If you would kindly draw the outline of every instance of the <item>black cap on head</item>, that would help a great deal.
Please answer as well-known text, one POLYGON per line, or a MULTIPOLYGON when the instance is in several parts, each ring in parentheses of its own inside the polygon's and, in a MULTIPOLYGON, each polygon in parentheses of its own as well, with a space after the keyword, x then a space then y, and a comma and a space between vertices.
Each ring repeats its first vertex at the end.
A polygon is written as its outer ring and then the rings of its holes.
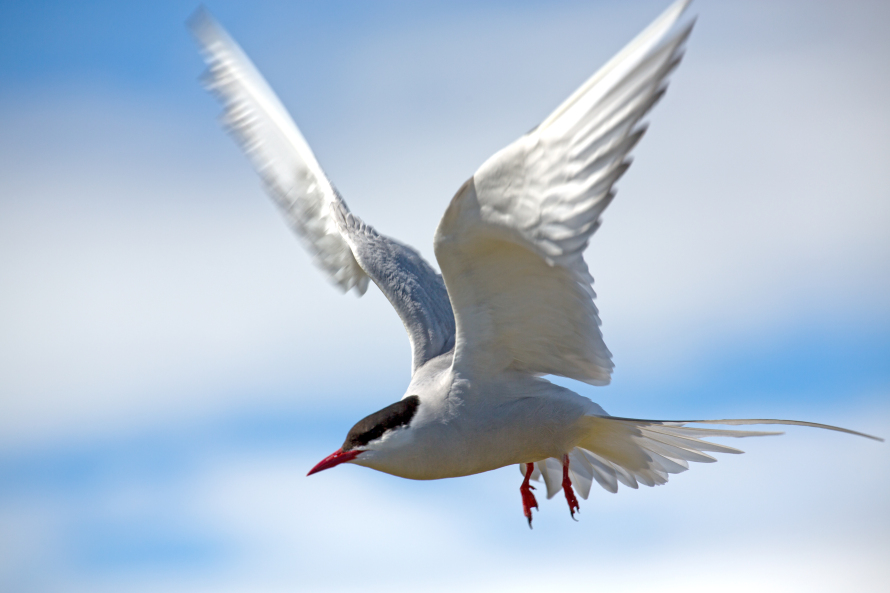
POLYGON ((415 415, 420 402, 419 396, 411 395, 366 417, 354 425, 348 434, 342 447, 342 451, 348 451, 356 447, 363 446, 372 441, 383 436, 386 431, 407 425, 415 415))

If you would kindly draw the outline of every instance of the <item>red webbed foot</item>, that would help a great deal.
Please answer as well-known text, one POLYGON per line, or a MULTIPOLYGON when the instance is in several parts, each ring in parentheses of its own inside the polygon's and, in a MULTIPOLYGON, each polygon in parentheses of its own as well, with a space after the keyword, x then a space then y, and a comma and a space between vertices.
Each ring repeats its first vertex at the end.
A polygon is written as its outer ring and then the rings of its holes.
POLYGON ((529 527, 532 528, 532 519, 531 508, 539 508, 533 493, 531 492, 534 488, 529 482, 534 469, 534 463, 526 463, 526 469, 525 476, 520 489, 522 500, 524 514, 528 521, 529 527))
POLYGON ((579 503, 574 493, 571 481, 568 474, 569 468, 569 460, 567 455, 564 455, 563 460, 563 474, 562 485, 572 518, 575 520, 575 513, 576 511, 580 512, 579 503))

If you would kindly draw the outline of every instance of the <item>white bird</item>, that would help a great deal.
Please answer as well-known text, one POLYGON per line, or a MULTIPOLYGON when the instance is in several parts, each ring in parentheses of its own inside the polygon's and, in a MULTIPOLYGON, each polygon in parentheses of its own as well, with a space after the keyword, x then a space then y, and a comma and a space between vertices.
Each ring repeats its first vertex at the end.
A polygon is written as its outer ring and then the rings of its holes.
POLYGON ((535 128, 488 159, 455 193, 433 239, 441 276, 414 249, 381 235, 349 211, 284 107, 245 54, 205 10, 199 9, 189 23, 209 66, 205 81, 224 106, 223 120, 254 165, 267 190, 318 265, 344 291, 365 292, 370 278, 386 296, 405 325, 412 348, 412 378, 401 400, 359 421, 349 432, 342 447, 316 465, 309 475, 348 462, 406 478, 424 480, 466 476, 518 463, 524 477, 520 488, 524 513, 531 527, 531 508, 538 508, 529 480, 543 478, 549 498, 563 490, 573 517, 579 506, 574 491, 586 500, 593 481, 613 493, 620 483, 632 488, 665 484, 669 474, 686 471, 689 462, 715 462, 707 452, 742 453, 737 449, 703 439, 715 437, 748 437, 782 433, 688 427, 689 423, 730 425, 779 424, 812 426, 875 438, 846 429, 801 421, 752 419, 665 421, 613 417, 587 398, 542 378, 552 374, 594 385, 608 385, 614 364, 602 337, 591 277, 583 254, 615 192, 614 185, 631 164, 629 154, 646 130, 641 120, 666 91, 667 78, 679 62, 693 23, 676 26, 689 0, 678 0, 535 128))

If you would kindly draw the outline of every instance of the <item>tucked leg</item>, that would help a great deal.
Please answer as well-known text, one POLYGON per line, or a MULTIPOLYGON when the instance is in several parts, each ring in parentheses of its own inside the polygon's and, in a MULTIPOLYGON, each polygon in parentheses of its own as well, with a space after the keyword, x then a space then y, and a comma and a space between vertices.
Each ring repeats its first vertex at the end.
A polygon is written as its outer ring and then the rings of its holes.
POLYGON ((520 489, 522 500, 524 514, 528 521, 529 527, 532 528, 532 516, 531 511, 532 507, 539 508, 535 498, 531 491, 535 489, 530 484, 530 479, 534 469, 534 464, 529 462, 526 466, 525 476, 520 489))
POLYGON ((580 510, 578 501, 574 493, 571 481, 568 474, 569 468, 569 460, 568 455, 564 455, 563 460, 563 473, 562 486, 573 520, 575 512, 580 510))

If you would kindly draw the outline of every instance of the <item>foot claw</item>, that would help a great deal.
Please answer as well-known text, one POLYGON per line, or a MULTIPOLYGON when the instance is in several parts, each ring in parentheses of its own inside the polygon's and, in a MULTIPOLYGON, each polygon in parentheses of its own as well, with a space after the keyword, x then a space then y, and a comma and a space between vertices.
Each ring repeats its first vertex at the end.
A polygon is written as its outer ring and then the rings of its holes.
POLYGON ((535 466, 531 463, 526 465, 526 471, 524 480, 520 488, 522 498, 523 512, 528 521, 529 528, 532 528, 532 519, 531 508, 539 508, 534 496, 531 491, 535 488, 528 483, 535 466))
POLYGON ((564 455, 563 464, 563 475, 562 486, 569 508, 572 519, 576 521, 575 514, 576 511, 580 512, 580 509, 578 501, 574 493, 568 473, 569 467, 569 460, 567 455, 564 455))

